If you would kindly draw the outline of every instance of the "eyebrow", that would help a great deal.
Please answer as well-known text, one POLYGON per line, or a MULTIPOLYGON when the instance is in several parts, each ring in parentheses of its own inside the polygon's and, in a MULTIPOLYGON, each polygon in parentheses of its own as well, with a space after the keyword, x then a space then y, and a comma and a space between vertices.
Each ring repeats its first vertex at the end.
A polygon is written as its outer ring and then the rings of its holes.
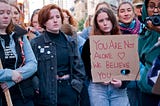
MULTIPOLYGON (((150 1, 152 2, 147 3, 149 4, 150 3, 155 4, 157 3, 150 1)), ((158 5, 160 3, 159 1, 158 5)))

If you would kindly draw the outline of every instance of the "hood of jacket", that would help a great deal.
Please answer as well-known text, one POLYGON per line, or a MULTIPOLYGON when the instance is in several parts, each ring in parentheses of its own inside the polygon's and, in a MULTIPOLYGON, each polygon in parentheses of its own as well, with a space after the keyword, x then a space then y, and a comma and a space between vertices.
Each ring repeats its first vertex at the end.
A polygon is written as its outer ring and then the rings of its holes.
POLYGON ((26 34, 28 33, 27 30, 24 29, 17 25, 15 25, 14 29, 15 37, 19 38, 20 37, 21 37, 26 34))
POLYGON ((142 19, 144 23, 146 18, 147 16, 148 18, 147 7, 149 0, 145 0, 142 7, 142 19))

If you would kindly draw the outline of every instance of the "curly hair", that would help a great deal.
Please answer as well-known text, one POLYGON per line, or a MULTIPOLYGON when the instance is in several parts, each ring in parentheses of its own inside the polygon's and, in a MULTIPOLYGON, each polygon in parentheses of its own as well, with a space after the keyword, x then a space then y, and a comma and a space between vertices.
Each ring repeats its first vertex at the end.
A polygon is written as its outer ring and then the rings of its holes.
POLYGON ((78 26, 78 22, 77 21, 70 13, 67 9, 62 9, 62 12, 65 12, 69 17, 69 24, 70 24, 75 27, 77 28, 78 26))

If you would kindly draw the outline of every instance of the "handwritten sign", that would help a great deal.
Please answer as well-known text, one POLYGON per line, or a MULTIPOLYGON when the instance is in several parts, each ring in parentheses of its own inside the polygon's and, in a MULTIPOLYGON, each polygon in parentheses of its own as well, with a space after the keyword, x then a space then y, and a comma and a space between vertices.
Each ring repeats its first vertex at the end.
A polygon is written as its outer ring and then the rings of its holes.
POLYGON ((90 36, 90 42, 91 60, 91 70, 93 81, 94 82, 99 82, 110 81, 114 78, 122 80, 134 80, 139 79, 139 74, 138 76, 139 68, 139 61, 137 49, 138 45, 137 35, 109 35, 103 36, 100 35, 96 36, 90 36))

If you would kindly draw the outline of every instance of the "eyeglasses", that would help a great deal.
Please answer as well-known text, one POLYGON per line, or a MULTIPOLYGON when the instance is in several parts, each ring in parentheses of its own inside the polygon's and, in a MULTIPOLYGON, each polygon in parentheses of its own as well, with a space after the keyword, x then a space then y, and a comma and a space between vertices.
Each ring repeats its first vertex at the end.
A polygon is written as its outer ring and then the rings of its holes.
POLYGON ((155 10, 156 7, 160 12, 160 4, 159 2, 157 7, 155 3, 149 3, 148 8, 152 10, 155 10))

